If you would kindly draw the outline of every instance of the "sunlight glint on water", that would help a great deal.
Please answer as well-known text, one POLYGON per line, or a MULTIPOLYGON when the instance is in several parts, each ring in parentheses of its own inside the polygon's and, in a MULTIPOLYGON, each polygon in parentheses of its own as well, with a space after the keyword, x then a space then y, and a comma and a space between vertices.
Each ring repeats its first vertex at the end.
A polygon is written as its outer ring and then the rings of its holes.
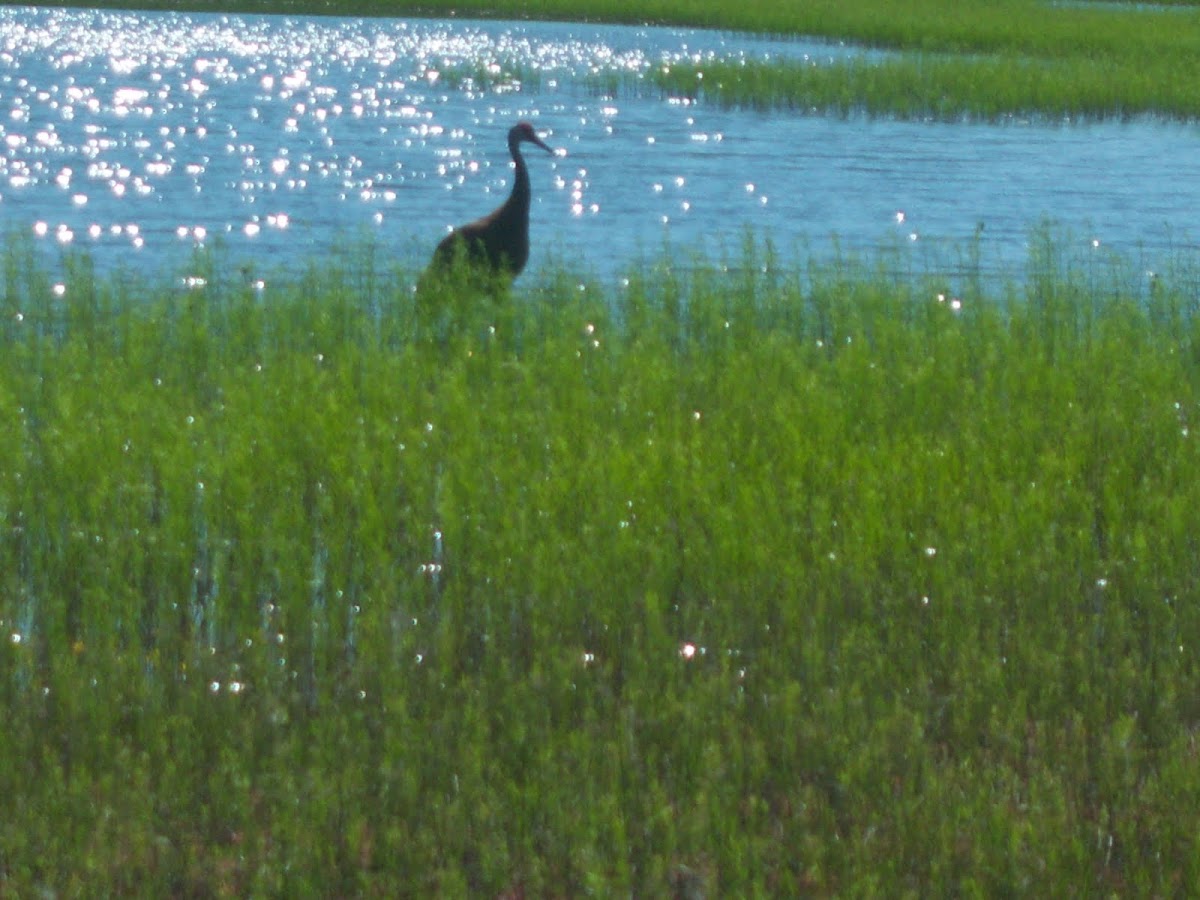
POLYGON ((1048 216, 1078 235, 1081 246, 1166 256, 1188 249, 1200 196, 1200 166, 1195 127, 1147 122, 1080 126, 954 125, 743 112, 619 88, 603 78, 639 74, 680 59, 790 57, 821 63, 861 51, 833 45, 761 39, 715 32, 539 23, 309 19, 3 8, 0 14, 0 218, 7 229, 32 233, 45 248, 85 247, 102 267, 179 267, 196 246, 217 241, 263 270, 307 261, 366 234, 418 265, 449 226, 478 216, 500 202, 511 185, 504 133, 518 117, 532 120, 562 156, 530 159, 534 196, 532 268, 563 259, 608 276, 669 244, 711 256, 736 249, 746 228, 771 235, 782 248, 814 251, 890 249, 915 266, 956 264, 964 244, 978 238, 986 265, 1020 268, 1031 228, 1048 216))

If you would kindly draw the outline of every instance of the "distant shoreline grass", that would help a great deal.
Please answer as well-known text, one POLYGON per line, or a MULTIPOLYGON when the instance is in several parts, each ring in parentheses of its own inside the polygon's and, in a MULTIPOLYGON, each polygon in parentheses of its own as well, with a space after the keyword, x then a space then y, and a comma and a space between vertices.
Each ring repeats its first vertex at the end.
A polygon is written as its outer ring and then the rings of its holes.
POLYGON ((807 63, 707 63, 700 65, 677 65, 651 71, 650 83, 668 93, 747 109, 784 109, 832 115, 888 115, 899 119, 993 121, 1015 118, 1029 118, 1049 122, 1121 120, 1155 116, 1185 120, 1200 119, 1200 97, 1181 83, 1165 79, 1163 68, 1114 71, 1106 61, 1080 60, 1067 66, 1033 59, 994 57, 968 60, 946 57, 932 58, 907 55, 893 60, 847 60, 822 65, 807 63))
MULTIPOLYGON (((843 40, 896 51, 895 59, 841 62, 819 67, 784 62, 743 66, 726 63, 679 66, 653 77, 656 85, 724 104, 839 113, 850 111, 910 118, 1001 118, 1009 116, 1039 116, 1053 120, 1119 118, 1151 114, 1193 121, 1200 113, 1193 85, 1200 82, 1200 13, 1181 3, 1155 11, 1134 4, 1098 3, 1051 4, 1035 0, 1004 0, 1000 2, 929 0, 906 4, 901 15, 888 0, 722 3, 706 0, 654 0, 648 3, 623 0, 523 0, 495 3, 490 0, 426 0, 417 4, 379 0, 270 2, 234 1, 194 6, 204 11, 347 15, 410 15, 503 17, 662 23, 843 40)), ((140 7, 178 9, 178 4, 141 0, 140 7)))
POLYGON ((255 290, 211 258, 191 291, 93 275, 83 256, 52 280, 20 243, 5 248, 0 289, 0 772, 0 893, 216 895, 660 895, 690 885, 715 896, 1165 893, 1200 881, 1200 769, 1195 764, 1200 713, 1200 432, 1200 312, 1195 294, 1164 281, 1148 298, 1096 297, 1038 243, 1035 277, 1007 292, 949 295, 856 266, 802 266, 751 243, 737 266, 679 270, 664 258, 613 289, 588 285, 566 270, 532 273, 501 307, 448 292, 458 320, 431 338, 415 315, 405 278, 358 254, 255 290))

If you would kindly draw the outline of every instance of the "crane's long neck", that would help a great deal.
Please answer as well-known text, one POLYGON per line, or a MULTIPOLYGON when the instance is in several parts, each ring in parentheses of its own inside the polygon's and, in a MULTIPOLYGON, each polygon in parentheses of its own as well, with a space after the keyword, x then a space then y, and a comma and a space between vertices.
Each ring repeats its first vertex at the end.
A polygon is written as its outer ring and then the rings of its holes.
POLYGON ((512 215, 527 216, 530 207, 531 197, 531 187, 527 167, 519 148, 519 141, 509 139, 509 146, 510 153, 515 164, 515 178, 512 192, 506 204, 506 212, 512 215))

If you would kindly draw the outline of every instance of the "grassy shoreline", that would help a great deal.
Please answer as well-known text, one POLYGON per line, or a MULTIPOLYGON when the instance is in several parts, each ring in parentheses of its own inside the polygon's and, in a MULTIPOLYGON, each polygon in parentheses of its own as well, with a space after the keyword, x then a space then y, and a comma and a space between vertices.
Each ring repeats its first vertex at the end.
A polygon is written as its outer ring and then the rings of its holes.
POLYGON ((797 268, 751 246, 738 270, 675 271, 666 260, 614 294, 559 271, 528 280, 505 308, 466 303, 442 340, 422 339, 409 296, 363 258, 254 293, 213 265, 203 286, 189 293, 93 278, 79 265, 55 288, 18 250, 8 250, 0 328, 1 689, 7 725, 0 733, 0 889, 18 895, 45 890, 190 894, 662 894, 686 881, 717 895, 1168 891, 1196 881, 1200 637, 1195 510, 1200 507, 1200 322, 1194 297, 1165 286, 1148 299, 1095 301, 1068 272, 1047 272, 1006 294, 950 297, 853 268, 797 268))

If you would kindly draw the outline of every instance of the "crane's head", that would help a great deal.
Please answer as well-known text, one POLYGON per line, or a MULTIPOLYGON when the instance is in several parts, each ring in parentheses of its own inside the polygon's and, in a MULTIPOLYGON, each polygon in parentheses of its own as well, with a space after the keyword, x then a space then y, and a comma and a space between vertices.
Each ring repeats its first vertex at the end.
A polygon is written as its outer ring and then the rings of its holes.
POLYGON ((530 123, 522 121, 511 128, 508 138, 510 149, 514 150, 521 143, 526 142, 531 143, 553 154, 554 150, 543 142, 530 123))

